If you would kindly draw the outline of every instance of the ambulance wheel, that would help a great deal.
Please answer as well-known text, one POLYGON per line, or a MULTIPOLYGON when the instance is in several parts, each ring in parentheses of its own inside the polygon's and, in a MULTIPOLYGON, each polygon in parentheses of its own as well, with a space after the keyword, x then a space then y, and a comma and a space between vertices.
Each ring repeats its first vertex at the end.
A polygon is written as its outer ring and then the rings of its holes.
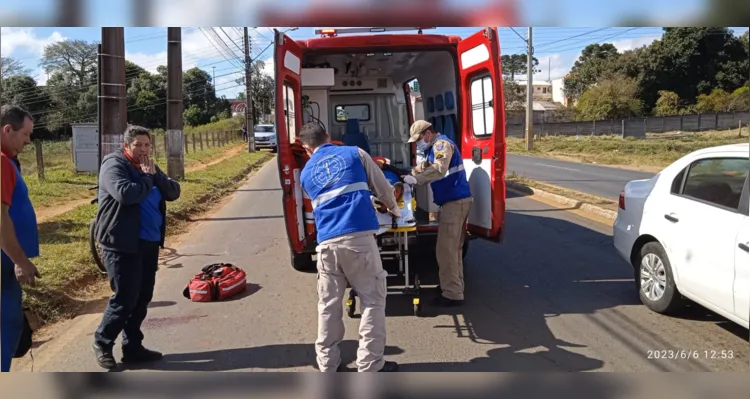
POLYGON ((296 253, 292 253, 292 265, 295 270, 301 272, 306 272, 311 273, 316 271, 316 264, 312 258, 312 254, 302 253, 298 254, 296 253))

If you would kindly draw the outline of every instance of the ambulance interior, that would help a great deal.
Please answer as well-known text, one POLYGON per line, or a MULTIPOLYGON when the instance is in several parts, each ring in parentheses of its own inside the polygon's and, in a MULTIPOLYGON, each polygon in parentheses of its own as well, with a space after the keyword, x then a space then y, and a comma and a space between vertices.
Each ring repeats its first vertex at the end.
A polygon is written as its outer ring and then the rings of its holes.
MULTIPOLYGON (((415 153, 409 143, 410 111, 414 120, 423 119, 430 121, 438 131, 460 144, 456 86, 457 74, 456 60, 449 51, 436 51, 348 54, 318 54, 306 55, 302 61, 302 108, 303 122, 319 122, 325 127, 334 141, 340 141, 350 145, 362 143, 370 148, 370 155, 388 158, 393 166, 403 169, 411 169, 413 159, 419 162, 423 159, 421 145, 415 153), (419 92, 414 94, 410 87, 414 80, 418 82, 419 92)), ((436 225, 435 214, 439 207, 433 203, 430 185, 415 186, 417 208, 415 214, 418 226, 436 225)), ((299 167, 303 167, 304 160, 296 159, 299 167)), ((290 142, 294 142, 295 137, 290 137, 290 142)))

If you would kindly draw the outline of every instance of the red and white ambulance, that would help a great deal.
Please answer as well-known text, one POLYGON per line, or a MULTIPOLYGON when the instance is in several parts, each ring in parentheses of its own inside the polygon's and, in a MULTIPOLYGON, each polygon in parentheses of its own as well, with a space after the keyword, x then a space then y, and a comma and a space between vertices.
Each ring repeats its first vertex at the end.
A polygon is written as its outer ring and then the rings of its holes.
MULTIPOLYGON (((360 132, 367 136, 372 156, 386 157, 392 166, 407 169, 417 164, 417 144, 408 144, 409 130, 415 115, 431 122, 437 131, 452 138, 458 146, 472 191, 473 203, 467 223, 467 238, 480 238, 499 243, 503 237, 506 198, 504 178, 506 159, 504 101, 498 32, 496 28, 486 28, 464 39, 457 36, 426 34, 419 28, 350 28, 318 30, 319 38, 295 41, 280 31, 275 31, 276 124, 279 174, 283 195, 283 206, 293 268, 302 271, 315 270, 314 254, 317 243, 313 216, 300 184, 300 175, 307 158, 296 136, 303 124, 312 121, 322 124, 335 141, 341 141, 344 134, 360 132), (413 92, 414 80, 418 81, 419 95, 413 92), (390 30, 410 32, 370 34, 390 30)), ((415 188, 417 228, 409 243, 410 250, 434 255, 439 207, 433 203, 429 184, 415 188)))

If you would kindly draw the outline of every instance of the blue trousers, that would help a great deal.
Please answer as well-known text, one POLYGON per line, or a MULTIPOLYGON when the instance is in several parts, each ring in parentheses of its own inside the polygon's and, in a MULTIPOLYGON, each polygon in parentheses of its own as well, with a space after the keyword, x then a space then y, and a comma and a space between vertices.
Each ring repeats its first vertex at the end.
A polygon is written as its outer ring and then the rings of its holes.
POLYGON ((0 285, 0 332, 1 372, 9 372, 12 360, 19 342, 23 328, 22 288, 15 276, 13 264, 2 263, 2 273, 0 285))
POLYGON ((95 343, 104 349, 111 349, 117 337, 122 333, 122 348, 137 348, 141 346, 144 337, 141 326, 147 315, 148 306, 152 299, 158 262, 159 250, 159 243, 140 240, 140 254, 129 254, 103 250, 102 260, 107 269, 110 281, 110 285, 114 293, 110 298, 101 322, 94 335, 95 343))

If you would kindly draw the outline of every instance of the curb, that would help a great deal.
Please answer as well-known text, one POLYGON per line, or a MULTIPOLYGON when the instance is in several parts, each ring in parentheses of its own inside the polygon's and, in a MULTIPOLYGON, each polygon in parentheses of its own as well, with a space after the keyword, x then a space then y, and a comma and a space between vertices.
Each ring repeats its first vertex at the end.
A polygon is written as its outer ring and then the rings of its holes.
POLYGON ((614 221, 617 216, 617 212, 594 205, 587 202, 573 199, 560 195, 548 192, 541 189, 506 180, 506 187, 519 192, 527 194, 534 195, 549 199, 555 202, 601 217, 614 221))

